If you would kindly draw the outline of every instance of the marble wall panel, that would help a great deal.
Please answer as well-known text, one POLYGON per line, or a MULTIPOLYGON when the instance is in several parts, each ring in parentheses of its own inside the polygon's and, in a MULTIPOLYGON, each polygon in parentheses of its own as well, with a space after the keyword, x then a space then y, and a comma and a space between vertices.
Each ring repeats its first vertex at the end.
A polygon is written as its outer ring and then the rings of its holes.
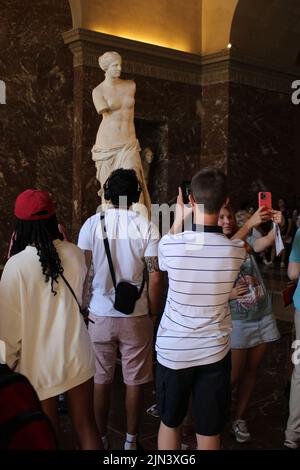
POLYGON ((222 83, 202 87, 202 93, 201 108, 198 110, 201 115, 201 168, 208 166, 215 166, 227 172, 228 140, 229 101, 229 83, 222 83))
POLYGON ((300 108, 292 104, 290 95, 256 88, 245 85, 232 83, 222 83, 202 87, 201 118, 201 167, 208 165, 216 166, 227 172, 229 179, 229 189, 232 203, 236 208, 248 200, 257 205, 257 191, 262 190, 272 191, 275 203, 279 197, 286 197, 292 206, 299 191, 298 177, 300 169, 299 149, 300 145, 297 133, 300 123, 300 108))
POLYGON ((72 179, 72 165, 73 75, 72 58, 63 41, 61 34, 72 27, 71 14, 67 0, 0 0, 1 19, 0 40, 0 79, 6 82, 6 105, 0 105, 1 142, 0 149, 0 265, 4 261, 13 224, 12 210, 15 198, 20 192, 29 187, 38 187, 52 192, 59 202, 58 211, 59 218, 70 230, 71 224, 72 179))
POLYGON ((230 107, 228 161, 228 172, 230 177, 231 193, 235 206, 250 199, 257 204, 257 190, 268 190, 272 192, 274 205, 280 197, 287 198, 291 206, 294 202, 295 196, 300 194, 299 187, 300 161, 298 152, 299 148, 297 133, 300 123, 300 109, 292 104, 290 95, 255 88, 242 85, 230 84, 230 107))

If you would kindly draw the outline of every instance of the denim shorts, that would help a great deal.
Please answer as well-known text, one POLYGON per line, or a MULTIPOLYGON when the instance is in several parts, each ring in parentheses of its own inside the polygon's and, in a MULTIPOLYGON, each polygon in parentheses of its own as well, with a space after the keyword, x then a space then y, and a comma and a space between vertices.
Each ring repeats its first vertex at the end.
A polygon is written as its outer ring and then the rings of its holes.
POLYGON ((276 320, 273 314, 269 314, 262 317, 261 319, 248 321, 242 320, 232 320, 231 347, 233 349, 246 349, 254 347, 260 344, 271 342, 279 339, 280 335, 277 326, 276 320))

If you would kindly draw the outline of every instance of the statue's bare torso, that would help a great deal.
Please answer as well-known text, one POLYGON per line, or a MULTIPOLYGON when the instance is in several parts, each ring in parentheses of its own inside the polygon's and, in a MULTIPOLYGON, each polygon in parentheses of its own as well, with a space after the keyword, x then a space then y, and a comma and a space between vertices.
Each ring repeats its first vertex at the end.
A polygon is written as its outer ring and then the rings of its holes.
POLYGON ((130 80, 118 79, 111 83, 104 81, 93 90, 93 101, 98 113, 103 116, 97 135, 96 142, 97 147, 104 149, 108 149, 116 147, 135 141, 136 137, 134 123, 134 111, 136 84, 130 80))

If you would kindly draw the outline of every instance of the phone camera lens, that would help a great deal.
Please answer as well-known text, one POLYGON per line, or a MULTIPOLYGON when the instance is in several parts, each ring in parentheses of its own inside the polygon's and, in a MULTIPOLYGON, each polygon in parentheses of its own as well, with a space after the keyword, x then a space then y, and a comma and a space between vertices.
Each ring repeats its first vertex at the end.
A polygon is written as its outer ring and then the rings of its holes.
POLYGON ((265 193, 263 193, 262 192, 261 197, 262 200, 266 199, 266 197, 265 193))

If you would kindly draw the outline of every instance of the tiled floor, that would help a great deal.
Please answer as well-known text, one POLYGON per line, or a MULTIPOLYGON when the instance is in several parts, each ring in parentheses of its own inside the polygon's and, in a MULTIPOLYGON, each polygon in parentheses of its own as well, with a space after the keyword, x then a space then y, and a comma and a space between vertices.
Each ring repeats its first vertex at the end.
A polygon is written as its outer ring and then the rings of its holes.
MULTIPOLYGON (((280 293, 287 280, 285 272, 267 269, 263 269, 263 274, 273 295, 274 311, 278 319, 278 324, 281 334, 280 340, 270 344, 260 369, 255 390, 249 407, 247 419, 252 438, 251 442, 244 444, 237 444, 227 428, 222 437, 222 444, 224 449, 282 449, 283 434, 288 412, 288 399, 284 392, 285 387, 288 376, 289 352, 293 328, 292 329, 293 307, 284 308, 281 298, 280 293)), ((122 449, 126 427, 124 403, 124 387, 122 383, 120 366, 118 366, 113 389, 112 404, 109 422, 109 434, 111 450, 122 449)), ((143 447, 148 450, 156 450, 159 419, 149 415, 145 410, 155 402, 153 391, 153 385, 147 385, 145 389, 145 398, 140 430, 140 441, 143 447)), ((64 448, 76 448, 76 443, 67 415, 61 415, 62 426, 64 434, 64 448)), ((187 425, 184 429, 183 442, 191 447, 194 445, 194 436, 191 425, 187 425)))

